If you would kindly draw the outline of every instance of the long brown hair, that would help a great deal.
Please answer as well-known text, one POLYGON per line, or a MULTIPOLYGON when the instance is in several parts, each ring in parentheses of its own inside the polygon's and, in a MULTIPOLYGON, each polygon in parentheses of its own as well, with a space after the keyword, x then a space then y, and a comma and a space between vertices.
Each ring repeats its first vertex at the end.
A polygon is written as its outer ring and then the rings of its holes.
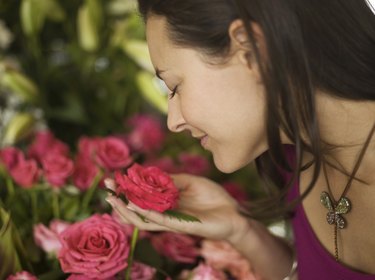
POLYGON ((245 23, 256 22, 262 28, 267 48, 267 61, 261 58, 250 24, 246 25, 248 35, 257 62, 259 66, 266 93, 266 122, 269 150, 256 160, 258 170, 268 186, 277 185, 278 192, 271 192, 272 208, 269 201, 261 207, 257 206, 252 213, 256 216, 268 216, 278 213, 283 213, 291 207, 285 207, 284 199, 293 181, 297 179, 303 169, 314 164, 314 170, 312 180, 300 199, 304 198, 311 190, 319 175, 322 159, 322 151, 315 105, 314 92, 318 89, 340 98, 355 100, 375 100, 375 18, 370 9, 363 0, 242 0, 138 0, 139 10, 145 21, 151 15, 158 15, 166 18, 169 35, 172 41, 178 45, 195 48, 212 58, 225 57, 229 54, 230 39, 227 30, 234 19, 240 19, 245 23), (295 145, 295 163, 292 167, 286 156, 280 134, 280 127, 295 145), (294 173, 292 179, 286 184, 281 177, 280 169, 294 173), (313 160, 303 167, 302 151, 308 151, 313 156, 313 160))

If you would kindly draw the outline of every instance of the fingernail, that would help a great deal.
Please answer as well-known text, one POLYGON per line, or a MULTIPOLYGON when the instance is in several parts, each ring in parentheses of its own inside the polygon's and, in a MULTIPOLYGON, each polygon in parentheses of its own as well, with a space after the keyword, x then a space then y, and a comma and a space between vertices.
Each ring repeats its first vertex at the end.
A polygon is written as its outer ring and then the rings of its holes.
POLYGON ((112 197, 108 197, 104 199, 112 206, 114 205, 114 203, 112 199, 110 198, 112 197))
POLYGON ((104 183, 106 186, 108 188, 112 190, 116 189, 115 188, 115 186, 113 180, 109 178, 105 178, 107 179, 104 179, 104 183))
POLYGON ((135 212, 136 210, 131 206, 133 205, 129 205, 130 203, 126 206, 126 207, 131 211, 135 212))
POLYGON ((133 208, 128 206, 127 206, 127 209, 133 212, 137 211, 133 208))

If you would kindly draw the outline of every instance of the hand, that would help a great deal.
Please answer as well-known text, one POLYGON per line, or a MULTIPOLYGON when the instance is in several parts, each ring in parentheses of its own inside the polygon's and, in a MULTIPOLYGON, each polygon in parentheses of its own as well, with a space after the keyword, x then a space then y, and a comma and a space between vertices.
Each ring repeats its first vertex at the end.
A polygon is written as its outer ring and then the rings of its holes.
MULTIPOLYGON (((241 216, 237 210, 237 202, 219 185, 205 178, 186 174, 180 174, 172 176, 176 186, 180 189, 180 196, 177 211, 197 217, 202 223, 181 221, 158 212, 150 210, 144 210, 130 202, 127 206, 121 199, 111 195, 106 199, 113 207, 115 211, 119 214, 123 222, 133 224, 141 230, 158 231, 171 231, 196 235, 212 239, 225 239, 229 240, 240 233, 246 231, 248 226, 246 219, 241 216), (139 217, 136 213, 140 214, 146 218, 146 222, 139 217)), ((108 188, 115 190, 116 186, 114 181, 106 178, 105 183, 108 188)))

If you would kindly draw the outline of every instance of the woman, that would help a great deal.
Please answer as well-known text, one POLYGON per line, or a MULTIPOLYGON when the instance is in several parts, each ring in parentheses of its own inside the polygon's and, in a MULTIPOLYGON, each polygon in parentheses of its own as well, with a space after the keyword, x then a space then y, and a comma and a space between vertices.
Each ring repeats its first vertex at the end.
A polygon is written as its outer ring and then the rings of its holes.
POLYGON ((223 172, 234 172, 255 159, 259 170, 267 185, 277 185, 279 193, 266 208, 250 210, 250 215, 260 214, 285 213, 295 205, 293 220, 295 245, 293 250, 285 241, 274 237, 258 220, 241 215, 235 202, 215 183, 203 178, 186 175, 178 175, 173 178, 181 191, 180 210, 195 215, 203 223, 186 223, 166 218, 161 214, 144 210, 132 204, 126 205, 114 197, 107 199, 126 221, 146 230, 165 230, 195 234, 208 238, 225 239, 242 252, 264 279, 296 279, 294 257, 298 258, 298 279, 375 279, 375 222, 375 206, 372 202, 375 197, 375 137, 373 137, 375 120, 375 17, 365 0, 235 0, 139 0, 139 9, 146 22, 147 37, 151 58, 157 74, 171 91, 169 100, 168 127, 173 132, 190 131, 213 156, 216 167, 223 172), (134 212, 145 215, 150 222, 144 223, 134 212))

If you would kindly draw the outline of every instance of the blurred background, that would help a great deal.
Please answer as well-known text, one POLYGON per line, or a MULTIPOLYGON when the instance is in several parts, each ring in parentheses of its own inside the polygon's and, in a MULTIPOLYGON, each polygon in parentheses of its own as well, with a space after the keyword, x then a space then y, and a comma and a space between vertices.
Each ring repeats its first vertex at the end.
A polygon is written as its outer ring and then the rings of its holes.
MULTIPOLYGON (((197 141, 185 134, 172 134, 166 131, 167 92, 163 84, 156 78, 150 61, 144 36, 144 26, 136 10, 136 0, 81 0, 69 1, 47 0, 0 0, 0 148, 14 147, 26 151, 38 131, 48 131, 68 146, 71 156, 77 152, 79 139, 87 138, 114 136, 127 142, 137 153, 137 162, 166 160, 175 165, 185 163, 185 168, 177 170, 205 176, 224 184, 236 195, 236 190, 229 185, 234 184, 250 200, 263 196, 253 165, 229 175, 218 172, 213 166, 210 155, 203 150, 197 141), (155 126, 160 126, 163 136, 159 146, 151 151, 139 151, 139 136, 130 136, 137 126, 140 115, 156 122, 155 126)), ((17 182, 11 184, 9 175, 2 169, 0 181, 0 233, 5 243, 9 242, 5 254, 0 240, 0 262, 5 270, 0 271, 0 280, 5 275, 26 266, 38 273, 48 275, 41 279, 52 279, 49 273, 56 264, 46 266, 46 257, 36 249, 32 235, 33 224, 40 222, 46 224, 56 217, 50 197, 46 192, 46 186, 36 185, 33 191, 17 188, 17 182), (35 199, 42 199, 44 209, 36 218, 29 209, 42 207, 41 201, 35 205, 35 199), (16 241, 8 236, 19 236, 16 241), (26 255, 21 250, 35 253, 26 255), (9 262, 6 266, 5 259, 9 262)), ((76 194, 72 189, 77 187, 69 180, 66 193, 60 192, 59 218, 72 222, 82 219, 96 212, 109 211, 104 207, 94 208, 103 196, 99 195, 76 194), (84 209, 74 206, 81 203, 81 198, 90 206, 84 209)))
MULTIPOLYGON (((166 131, 167 91, 163 84, 155 76, 149 57, 144 35, 144 26, 136 10, 136 0, 113 0, 109 1, 93 0, 80 1, 36 0, 0 0, 0 146, 4 146, 23 143, 37 130, 48 128, 59 139, 66 143, 74 150, 78 139, 83 136, 98 136, 119 135, 129 132, 128 120, 138 114, 146 113, 159 120, 167 136, 157 157, 167 155, 175 158, 182 152, 189 152, 201 154, 211 162, 210 156, 204 152, 197 141, 184 134, 171 134, 166 131)), ((230 176, 248 183, 255 179, 250 166, 243 171, 230 176)), ((229 176, 212 170, 212 176, 229 176)), ((257 187, 248 190, 257 194, 257 187)))

